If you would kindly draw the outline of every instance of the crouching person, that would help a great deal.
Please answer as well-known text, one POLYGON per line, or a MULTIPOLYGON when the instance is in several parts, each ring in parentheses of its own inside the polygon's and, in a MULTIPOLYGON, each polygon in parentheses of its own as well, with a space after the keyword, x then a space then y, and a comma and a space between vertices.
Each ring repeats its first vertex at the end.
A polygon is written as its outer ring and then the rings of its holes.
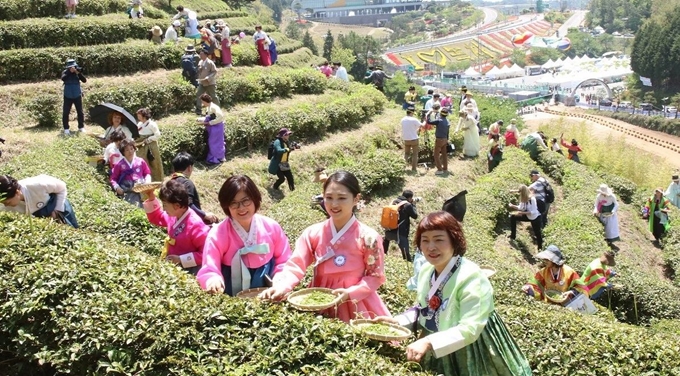
POLYGON ((176 180, 167 180, 160 189, 159 196, 160 200, 156 198, 154 190, 147 191, 148 198, 143 205, 150 223, 167 229, 167 236, 161 258, 179 266, 195 276, 202 264, 202 250, 208 234, 209 228, 198 215, 197 213, 189 208, 189 196, 185 187, 182 183, 176 180))

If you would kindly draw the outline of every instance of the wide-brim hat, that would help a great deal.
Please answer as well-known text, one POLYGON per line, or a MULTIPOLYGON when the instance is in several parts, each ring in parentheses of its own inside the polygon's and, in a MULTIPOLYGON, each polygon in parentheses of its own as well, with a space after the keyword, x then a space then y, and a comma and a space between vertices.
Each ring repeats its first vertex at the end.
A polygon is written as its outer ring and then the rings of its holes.
POLYGON ((196 51, 194 46, 193 45, 189 45, 185 48, 185 52, 191 52, 195 53, 196 51))
POLYGON ((411 106, 407 107, 406 111, 409 112, 415 112, 415 110, 416 110, 414 106, 411 106))
POLYGON ((219 18, 216 22, 216 26, 221 27, 225 27, 226 25, 224 20, 220 19, 219 18))
POLYGON ((511 125, 512 124, 516 124, 517 120, 514 118, 510 120, 511 125))
POLYGON ((444 108, 440 110, 440 116, 447 116, 449 113, 448 109, 444 108))
POLYGON ((287 128, 281 128, 277 135, 278 138, 283 137, 285 136, 294 133, 287 128))
POLYGON ((472 96, 470 97, 474 96, 473 93, 469 92, 466 91, 465 94, 467 96, 472 96))
POLYGON ((601 184, 598 189, 596 193, 601 194, 607 196, 611 196, 612 194, 612 189, 605 184, 601 184))
POLYGON ((182 23, 178 20, 174 20, 172 23, 172 26, 177 27, 179 27, 181 24, 182 23))
POLYGON ((658 187, 655 189, 655 193, 658 192, 662 194, 663 196, 664 192, 664 191, 662 187, 658 187))
POLYGON ((609 266, 616 266, 615 256, 614 252, 610 251, 606 251, 603 253, 603 257, 605 257, 609 266))
POLYGON ((68 68, 73 67, 77 67, 78 65, 75 59, 68 59, 65 64, 65 67, 68 68))
POLYGON ((159 36, 163 35, 163 30, 159 27, 161 26, 153 26, 150 30, 154 36, 159 36))
POLYGON ((550 245, 543 251, 538 253, 535 257, 536 259, 547 260, 559 266, 563 265, 566 261, 564 257, 558 247, 554 245, 550 245))
POLYGON ((467 104, 465 109, 469 111, 470 110, 474 110, 474 105, 473 107, 472 103, 469 103, 467 104))
POLYGON ((534 169, 535 170, 531 170, 530 172, 530 176, 539 175, 540 175, 539 171, 534 169))

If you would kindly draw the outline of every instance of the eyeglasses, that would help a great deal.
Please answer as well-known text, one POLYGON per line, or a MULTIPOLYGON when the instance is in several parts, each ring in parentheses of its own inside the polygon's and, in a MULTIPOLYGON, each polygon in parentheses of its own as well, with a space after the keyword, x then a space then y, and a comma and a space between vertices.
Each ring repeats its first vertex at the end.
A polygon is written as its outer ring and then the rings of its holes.
POLYGON ((229 208, 235 210, 240 208, 241 207, 250 207, 253 203, 252 199, 250 198, 244 198, 243 200, 239 201, 235 201, 229 204, 229 208))

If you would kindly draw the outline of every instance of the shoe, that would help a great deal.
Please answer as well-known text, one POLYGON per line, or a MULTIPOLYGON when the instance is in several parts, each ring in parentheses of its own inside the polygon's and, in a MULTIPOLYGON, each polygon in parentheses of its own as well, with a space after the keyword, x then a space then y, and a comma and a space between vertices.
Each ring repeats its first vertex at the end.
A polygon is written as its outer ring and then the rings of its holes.
POLYGON ((71 14, 69 13, 68 13, 63 17, 67 19, 71 18, 71 14))
POLYGON ((75 13, 70 15, 72 16, 69 18, 76 18, 77 16, 75 13))
POLYGON ((439 170, 435 172, 435 175, 443 175, 444 173, 444 171, 439 170))
POLYGON ((65 129, 64 131, 64 135, 66 136, 70 135, 70 131, 69 129, 65 129))
POLYGON ((83 128, 79 128, 78 131, 84 133, 86 132, 84 126, 83 128))

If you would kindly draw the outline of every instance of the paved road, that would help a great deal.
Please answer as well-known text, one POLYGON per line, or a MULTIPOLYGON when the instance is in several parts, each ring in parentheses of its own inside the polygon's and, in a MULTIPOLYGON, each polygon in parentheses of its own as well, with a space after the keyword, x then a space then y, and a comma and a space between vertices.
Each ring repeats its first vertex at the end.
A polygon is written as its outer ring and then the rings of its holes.
POLYGON ((498 12, 494 9, 490 8, 483 7, 485 8, 478 8, 483 11, 485 17, 483 22, 481 26, 485 26, 492 23, 496 20, 498 16, 498 12))
MULTIPOLYGON (((442 46, 465 41, 473 39, 477 37, 477 30, 476 28, 472 30, 467 30, 460 33, 431 41, 422 42, 390 49, 385 53, 398 53, 419 50, 426 46, 435 47, 442 46)), ((484 35, 494 33, 503 30, 515 28, 542 19, 544 15, 523 15, 516 21, 512 23, 506 23, 493 28, 491 28, 479 31, 479 35, 484 35)))
POLYGON ((565 37, 568 33, 568 28, 576 28, 580 26, 583 22, 585 18, 587 11, 582 10, 578 10, 558 29, 559 31, 560 37, 565 37))

